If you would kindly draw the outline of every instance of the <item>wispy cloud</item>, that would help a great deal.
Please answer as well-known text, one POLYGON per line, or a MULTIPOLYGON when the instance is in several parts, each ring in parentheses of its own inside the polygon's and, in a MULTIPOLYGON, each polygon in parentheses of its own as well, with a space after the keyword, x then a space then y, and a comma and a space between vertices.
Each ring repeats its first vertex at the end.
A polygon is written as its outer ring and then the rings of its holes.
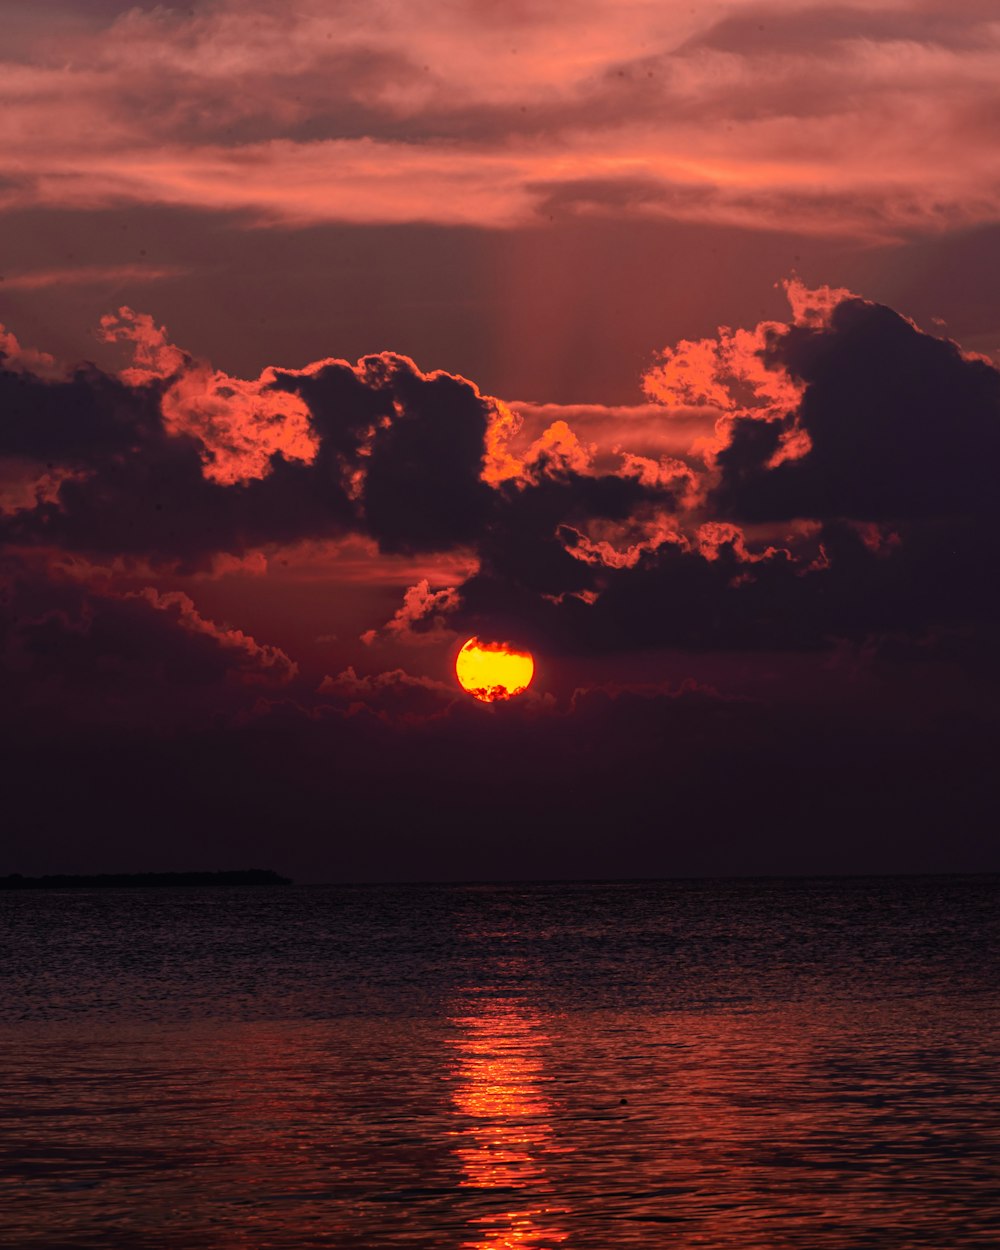
POLYGON ((247 211, 257 223, 426 221, 504 227, 560 215, 639 214, 882 240, 995 220, 1000 212, 1000 155, 992 139, 1000 96, 1000 24, 988 5, 931 0, 870 11, 797 0, 762 5, 740 0, 696 9, 643 0, 541 5, 413 2, 330 6, 306 0, 282 8, 222 0, 197 10, 133 9, 98 33, 79 27, 19 40, 20 60, 3 63, 0 90, 0 207, 153 203, 247 211))
POLYGON ((94 265, 46 269, 0 274, 0 290, 18 290, 31 291, 64 286, 87 286, 114 288, 127 284, 135 285, 166 280, 181 276, 187 271, 177 266, 158 266, 143 264, 125 264, 121 265, 94 265))

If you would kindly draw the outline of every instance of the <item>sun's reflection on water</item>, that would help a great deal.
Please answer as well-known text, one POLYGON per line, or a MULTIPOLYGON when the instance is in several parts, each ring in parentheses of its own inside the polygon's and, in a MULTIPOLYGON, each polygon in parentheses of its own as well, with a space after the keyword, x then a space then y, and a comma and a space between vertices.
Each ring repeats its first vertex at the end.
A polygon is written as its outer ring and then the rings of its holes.
POLYGON ((456 1153, 462 1168, 461 1188, 480 1192, 486 1208, 475 1219, 470 1239, 462 1243, 463 1250, 500 1250, 530 1247, 541 1250, 564 1243, 569 1236, 562 1226, 567 1212, 554 1193, 546 1165, 546 1157, 565 1152, 553 1133, 550 1101, 546 1094, 543 1055, 549 1038, 539 1013, 510 1001, 494 1000, 454 1017, 456 1065, 453 1099, 458 1121, 456 1153))

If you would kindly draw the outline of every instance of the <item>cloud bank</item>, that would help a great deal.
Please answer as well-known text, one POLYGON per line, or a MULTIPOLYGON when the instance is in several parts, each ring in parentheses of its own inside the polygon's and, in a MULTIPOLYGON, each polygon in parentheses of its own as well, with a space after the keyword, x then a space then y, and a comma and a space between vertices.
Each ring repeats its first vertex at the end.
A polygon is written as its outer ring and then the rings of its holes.
POLYGON ((11 485, 0 532, 10 550, 49 549, 188 572, 284 545, 361 536, 389 555, 470 553, 474 571, 462 584, 415 586, 386 630, 398 639, 443 627, 513 637, 551 651, 580 652, 670 646, 690 648, 821 648, 869 633, 982 627, 995 619, 996 596, 983 571, 996 553, 996 494, 991 476, 1000 450, 1000 374, 988 361, 922 331, 897 313, 844 292, 810 292, 791 282, 792 318, 664 349, 644 379, 652 403, 624 416, 621 409, 550 410, 544 406, 509 406, 456 375, 423 372, 410 359, 385 352, 356 362, 326 359, 299 370, 267 369, 254 381, 231 378, 173 345, 151 318, 125 309, 101 322, 103 335, 126 344, 133 356, 116 378, 87 365, 59 377, 34 371, 43 355, 24 355, 11 336, 0 379, 0 449, 11 485))
POLYGON ((253 223, 418 222, 501 228, 556 217, 614 213, 799 231, 824 236, 886 241, 995 221, 1000 207, 993 133, 1000 75, 1000 25, 991 6, 975 0, 861 7, 806 0, 733 0, 703 9, 638 0, 533 6, 414 0, 377 5, 300 0, 281 7, 216 0, 191 8, 96 6, 88 20, 18 23, 3 63, 0 209, 33 206, 94 207, 138 203, 245 212, 253 223))

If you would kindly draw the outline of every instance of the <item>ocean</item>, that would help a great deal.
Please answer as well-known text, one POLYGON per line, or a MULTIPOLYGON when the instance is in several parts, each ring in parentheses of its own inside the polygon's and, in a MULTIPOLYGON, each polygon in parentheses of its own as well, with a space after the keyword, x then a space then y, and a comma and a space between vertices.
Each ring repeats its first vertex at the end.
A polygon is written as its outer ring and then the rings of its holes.
POLYGON ((0 1245, 10 1250, 340 1247, 493 1250, 515 1247, 818 1250, 996 1247, 1000 1242, 1000 877, 897 878, 61 891, 0 893, 0 1245))

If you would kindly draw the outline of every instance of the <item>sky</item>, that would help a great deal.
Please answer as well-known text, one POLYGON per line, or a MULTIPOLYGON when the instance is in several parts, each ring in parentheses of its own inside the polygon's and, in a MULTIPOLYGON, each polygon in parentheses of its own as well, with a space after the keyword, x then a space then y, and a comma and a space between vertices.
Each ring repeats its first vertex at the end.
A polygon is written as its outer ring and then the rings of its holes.
POLYGON ((181 5, 0 1, 0 679, 6 806, 0 873, 272 867, 305 881, 997 870, 998 454, 1000 450, 1000 19, 991 0, 886 0, 886 4, 496 0, 205 2, 181 5), (526 693, 487 705, 458 687, 454 657, 470 636, 531 652, 536 676, 526 693))

